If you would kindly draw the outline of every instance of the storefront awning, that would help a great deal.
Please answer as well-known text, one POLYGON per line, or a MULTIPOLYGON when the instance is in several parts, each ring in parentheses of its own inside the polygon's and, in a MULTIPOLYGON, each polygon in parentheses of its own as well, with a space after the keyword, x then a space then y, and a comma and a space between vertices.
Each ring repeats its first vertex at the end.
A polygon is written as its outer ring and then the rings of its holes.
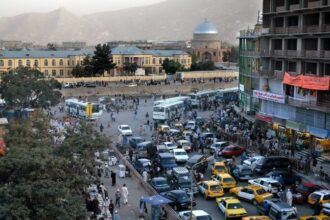
POLYGON ((288 128, 292 129, 296 131, 306 132, 306 125, 301 123, 289 120, 287 120, 286 123, 286 128, 288 128))
POLYGON ((310 134, 315 136, 319 138, 323 138, 330 139, 330 131, 323 129, 318 128, 310 126, 307 126, 307 130, 310 134))
POLYGON ((258 113, 256 115, 256 119, 260 120, 265 122, 272 123, 272 117, 268 116, 258 113))
POLYGON ((283 84, 285 84, 300 87, 305 89, 316 90, 329 91, 330 89, 330 77, 309 76, 302 75, 292 76, 289 73, 285 72, 283 80, 283 84))

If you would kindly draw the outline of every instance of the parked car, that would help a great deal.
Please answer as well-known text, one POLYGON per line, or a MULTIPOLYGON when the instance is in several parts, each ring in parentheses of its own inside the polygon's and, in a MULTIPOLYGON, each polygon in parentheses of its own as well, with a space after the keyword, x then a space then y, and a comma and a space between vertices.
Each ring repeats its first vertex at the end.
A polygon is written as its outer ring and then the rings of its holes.
POLYGON ((255 167, 254 171, 259 174, 263 174, 268 172, 274 169, 274 168, 277 170, 283 170, 288 169, 289 166, 291 166, 291 163, 289 158, 285 157, 273 156, 268 156, 270 157, 266 157, 259 160, 255 163, 255 167))
POLYGON ((225 217, 225 219, 235 218, 239 218, 243 217, 247 215, 247 211, 245 209, 241 204, 239 200, 233 197, 222 197, 220 198, 216 198, 216 202, 218 207, 225 217))
POLYGON ((246 181, 254 178, 254 175, 250 167, 248 167, 244 165, 238 165, 232 170, 232 174, 235 179, 241 181, 246 181))
POLYGON ((217 152, 222 150, 224 147, 229 146, 230 143, 226 141, 221 141, 223 142, 217 142, 213 143, 210 147, 210 153, 213 154, 217 152))
POLYGON ((260 203, 267 199, 271 198, 272 196, 272 194, 268 192, 267 192, 260 186, 250 185, 248 186, 231 188, 229 192, 232 194, 233 194, 239 198, 253 203, 254 204, 260 203))
POLYGON ((165 170, 167 169, 171 169, 178 166, 177 165, 177 164, 174 157, 171 153, 161 153, 159 154, 158 155, 157 160, 159 164, 161 169, 165 170))
POLYGON ((238 146, 234 145, 230 145, 224 148, 224 149, 220 151, 219 155, 223 157, 229 157, 238 156, 242 154, 245 150, 245 148, 238 146))
POLYGON ((309 204, 313 205, 317 202, 322 203, 320 204, 330 203, 330 190, 319 190, 321 191, 316 191, 312 193, 308 196, 308 200, 307 201, 309 204))
POLYGON ((171 151, 173 152, 172 153, 177 163, 186 163, 189 158, 189 157, 185 150, 183 149, 175 149, 171 151))
POLYGON ((177 149, 177 145, 172 142, 164 142, 160 144, 163 145, 168 149, 166 150, 170 150, 177 149))
POLYGON ((144 170, 146 170, 148 172, 151 168, 151 161, 149 159, 143 158, 139 158, 141 159, 137 159, 134 164, 134 167, 141 175, 144 170))
POLYGON ((141 137, 137 136, 133 137, 131 137, 129 141, 129 145, 133 148, 135 149, 137 147, 137 143, 138 144, 145 141, 145 139, 141 137))
POLYGON ((173 190, 166 192, 160 194, 171 201, 169 204, 175 211, 184 210, 190 209, 192 204, 192 206, 196 206, 196 203, 194 199, 191 203, 191 201, 190 197, 187 193, 187 192, 183 190, 177 189, 178 190, 173 190))
POLYGON ((248 183, 253 185, 260 186, 265 190, 265 191, 274 193, 278 193, 278 191, 281 187, 281 185, 277 180, 270 178, 256 178, 258 179, 253 179, 248 181, 248 183))
POLYGON ((94 83, 90 83, 88 82, 84 84, 84 87, 91 88, 95 88, 97 85, 94 83))
POLYGON ((168 183, 166 178, 164 177, 155 177, 151 179, 150 184, 158 193, 165 192, 170 190, 170 187, 168 183))
POLYGON ((204 155, 200 154, 196 154, 194 155, 188 159, 187 164, 186 162, 186 167, 190 170, 194 165, 194 169, 195 171, 205 173, 206 169, 207 171, 208 164, 207 157, 204 155))
POLYGON ((190 153, 192 149, 191 144, 192 143, 186 140, 178 140, 177 143, 179 149, 180 147, 185 150, 185 151, 189 153, 189 151, 190 153))
POLYGON ((128 125, 119 125, 118 128, 119 133, 124 136, 132 136, 133 133, 131 129, 128 125))
POLYGON ((276 171, 272 171, 266 174, 265 173, 265 177, 271 178, 275 179, 279 181, 281 185, 290 186, 290 185, 294 185, 301 182, 302 180, 302 178, 293 172, 291 172, 287 170, 274 170, 276 171))
POLYGON ((224 193, 223 189, 218 182, 212 181, 203 181, 198 185, 199 191, 205 198, 206 199, 211 198, 220 197, 224 195, 224 193))
POLYGON ((190 211, 185 211, 179 212, 179 216, 181 220, 191 220, 189 219, 198 220, 213 220, 211 216, 206 212, 203 210, 192 210, 192 212, 190 211))

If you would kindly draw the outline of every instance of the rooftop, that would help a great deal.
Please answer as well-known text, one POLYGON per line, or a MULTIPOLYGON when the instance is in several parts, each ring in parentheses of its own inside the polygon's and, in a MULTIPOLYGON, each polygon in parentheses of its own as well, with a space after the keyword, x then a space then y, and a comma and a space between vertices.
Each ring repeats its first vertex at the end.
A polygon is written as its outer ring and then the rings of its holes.
POLYGON ((206 20, 200 24, 194 29, 193 33, 196 34, 218 34, 218 30, 214 24, 206 20))
POLYGON ((10 58, 25 58, 29 57, 34 58, 46 58, 44 57, 53 58, 60 58, 72 56, 80 56, 78 55, 85 56, 89 55, 91 56, 94 54, 92 50, 78 50, 72 51, 68 50, 62 51, 44 51, 40 50, 36 51, 32 50, 28 51, 24 50, 20 51, 10 51, 4 50, 6 51, 0 51, 0 59, 1 57, 10 58))

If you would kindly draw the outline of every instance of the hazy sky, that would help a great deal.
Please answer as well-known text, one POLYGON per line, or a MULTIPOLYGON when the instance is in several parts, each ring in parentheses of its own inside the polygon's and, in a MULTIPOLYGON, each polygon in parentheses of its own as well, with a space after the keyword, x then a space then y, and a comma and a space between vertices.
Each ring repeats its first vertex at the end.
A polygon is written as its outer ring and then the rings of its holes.
POLYGON ((95 12, 112 10, 116 10, 126 8, 151 4, 152 4, 166 0, 0 0, 0 17, 7 16, 11 16, 23 13, 32 12, 47 12, 58 8, 63 7, 74 13, 78 15, 85 14, 89 14, 95 12))

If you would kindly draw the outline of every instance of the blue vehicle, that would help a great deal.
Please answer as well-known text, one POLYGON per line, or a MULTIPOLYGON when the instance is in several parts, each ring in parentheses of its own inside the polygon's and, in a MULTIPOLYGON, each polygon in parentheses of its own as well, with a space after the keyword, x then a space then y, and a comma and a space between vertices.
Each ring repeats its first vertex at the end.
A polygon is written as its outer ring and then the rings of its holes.
POLYGON ((177 165, 177 164, 173 155, 169 153, 161 153, 159 154, 158 155, 158 161, 161 169, 164 170, 171 169, 178 166, 177 165))

